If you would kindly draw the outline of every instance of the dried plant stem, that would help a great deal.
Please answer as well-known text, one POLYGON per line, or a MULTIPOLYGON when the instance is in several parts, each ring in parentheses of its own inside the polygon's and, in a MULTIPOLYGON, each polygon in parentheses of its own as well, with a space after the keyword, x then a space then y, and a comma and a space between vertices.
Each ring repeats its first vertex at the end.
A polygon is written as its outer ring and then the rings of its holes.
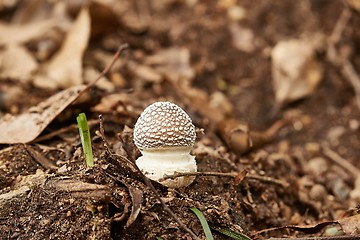
POLYGON ((96 84, 96 82, 107 74, 115 63, 116 61, 121 55, 128 47, 128 44, 126 43, 124 44, 122 44, 117 50, 112 59, 112 60, 108 66, 99 74, 97 78, 92 81, 87 85, 85 86, 87 87, 80 92, 84 92, 96 84))
MULTIPOLYGON (((194 172, 178 173, 176 172, 172 175, 167 175, 158 181, 163 181, 167 179, 174 179, 178 177, 189 176, 209 176, 228 177, 236 177, 240 174, 239 173, 233 172, 226 173, 220 172, 194 172)), ((279 185, 285 188, 289 186, 289 184, 283 181, 269 177, 265 176, 261 176, 252 174, 247 174, 244 178, 252 179, 268 183, 271 183, 279 185)))
POLYGON ((343 32, 346 25, 350 19, 351 17, 351 10, 347 7, 345 7, 345 8, 340 15, 337 21, 331 34, 329 39, 331 44, 334 45, 340 41, 342 33, 343 32))
POLYGON ((57 170, 58 170, 58 168, 55 163, 54 163, 39 152, 35 150, 32 146, 24 144, 23 145, 25 149, 30 155, 33 159, 33 160, 39 164, 45 169, 50 170, 54 172, 57 170))
MULTIPOLYGON (((159 195, 157 191, 151 182, 149 178, 142 174, 143 178, 144 181, 153 192, 158 201, 160 202, 164 210, 165 211, 173 218, 184 231, 190 234, 193 239, 197 240, 201 240, 200 238, 196 236, 196 234, 183 223, 170 208, 166 205, 164 201, 159 195)), ((139 171, 141 172, 140 169, 139 171)))
POLYGON ((356 96, 356 102, 359 109, 360 109, 360 78, 349 59, 346 59, 343 64, 342 69, 343 74, 348 80, 352 85, 354 89, 356 96))
POLYGON ((347 171, 352 174, 352 177, 355 178, 359 176, 360 176, 360 169, 359 169, 351 164, 350 162, 343 158, 337 153, 332 150, 327 146, 324 143, 322 146, 324 155, 340 166, 347 171))
POLYGON ((342 60, 336 48, 336 44, 340 41, 342 34, 346 26, 350 19, 352 14, 350 9, 346 7, 342 12, 337 21, 334 28, 332 33, 329 38, 328 55, 329 59, 333 64, 341 67, 342 73, 344 77, 348 80, 353 87, 356 95, 356 102, 359 109, 360 109, 360 78, 353 65, 348 58, 342 60))

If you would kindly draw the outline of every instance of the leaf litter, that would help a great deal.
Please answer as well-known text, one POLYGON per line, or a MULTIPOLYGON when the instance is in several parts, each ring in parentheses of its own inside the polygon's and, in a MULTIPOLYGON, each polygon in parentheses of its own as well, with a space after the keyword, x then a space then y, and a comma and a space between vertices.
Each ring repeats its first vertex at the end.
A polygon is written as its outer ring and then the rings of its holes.
MULTIPOLYGON (((13 237, 46 239, 66 233, 80 238, 153 239, 160 236, 164 239, 198 237, 204 234, 196 219, 187 212, 192 207, 200 208, 212 228, 231 230, 260 238, 279 237, 324 236, 322 222, 335 222, 345 236, 357 235, 358 221, 357 213, 344 217, 344 212, 358 203, 358 176, 349 174, 347 166, 338 164, 322 150, 324 138, 344 159, 339 162, 353 162, 351 169, 357 169, 355 145, 358 115, 342 77, 350 79, 355 89, 357 60, 356 50, 350 43, 358 38, 350 30, 356 25, 357 15, 349 15, 354 22, 345 22, 338 41, 333 41, 336 56, 347 61, 326 62, 321 54, 330 52, 325 43, 312 45, 319 28, 326 36, 335 23, 325 13, 329 8, 336 12, 343 7, 342 3, 285 2, 252 6, 251 2, 237 3, 228 0, 213 4, 200 1, 176 1, 137 3, 125 1, 122 5, 112 0, 90 3, 90 14, 78 4, 36 2, 33 6, 19 2, 2 24, 7 34, 1 45, 0 58, 15 59, 21 55, 24 68, 2 61, 0 92, 0 111, 20 113, 16 116, 0 113, 0 142, 6 147, 0 150, 0 185, 4 211, 0 217, 5 223, 0 230, 13 237), (133 163, 140 153, 132 144, 132 127, 138 115, 148 104, 159 100, 169 100, 177 103, 187 110, 198 129, 198 139, 194 150, 200 171, 193 185, 185 189, 174 190, 155 185, 155 191, 138 175, 133 163), (67 123, 79 110, 68 108, 82 93, 89 90, 88 99, 76 107, 89 112, 92 119, 99 113, 104 114, 104 127, 109 140, 102 140, 101 134, 95 132, 93 139, 96 163, 94 168, 85 170, 76 129, 67 123), (121 62, 108 73, 101 83, 84 85, 109 63, 109 53, 124 41, 131 44, 130 60, 121 62), (35 100, 22 105, 15 95, 22 96, 24 89, 36 89, 37 85, 42 101, 24 111, 22 107, 31 105, 35 100), (31 176, 40 169, 45 171, 45 183, 32 183, 31 177, 22 179, 32 188, 17 184, 23 176, 31 176), (298 49, 285 48, 285 59, 277 60, 272 53, 279 45, 295 41, 298 49), (21 219, 24 226, 37 230, 31 233, 12 224, 12 220, 21 219), (50 132, 41 139, 43 146, 33 144, 44 131, 50 132), (282 226, 294 226, 291 231, 281 231, 282 226), (14 86, 21 86, 20 91, 7 91, 14 86), (337 75, 337 68, 345 70, 345 75, 337 75), (75 17, 74 21, 64 15, 64 11, 75 17), (17 214, 9 219, 6 210, 17 214), (109 151, 104 151, 104 142, 108 142, 109 151), (261 231, 275 226, 276 231, 261 231), (271 109, 275 109, 276 114, 267 114, 271 109), (326 166, 326 170, 320 171, 321 166, 326 166), (299 61, 290 69, 293 61, 299 61), (10 48, 11 54, 4 55, 10 48)), ((213 232, 215 238, 224 239, 219 233, 213 232)), ((39 94, 36 90, 29 98, 39 94)))

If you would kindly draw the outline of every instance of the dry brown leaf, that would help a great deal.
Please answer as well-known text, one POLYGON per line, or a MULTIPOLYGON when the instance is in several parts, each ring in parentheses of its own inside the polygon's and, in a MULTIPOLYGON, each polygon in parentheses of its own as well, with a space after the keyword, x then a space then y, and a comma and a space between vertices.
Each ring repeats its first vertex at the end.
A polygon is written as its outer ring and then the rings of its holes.
POLYGON ((59 51, 49 62, 44 68, 42 72, 38 75, 34 82, 37 87, 48 88, 54 89, 59 87, 62 88, 66 88, 83 83, 82 73, 82 57, 87 47, 90 34, 90 18, 88 8, 83 8, 72 26, 66 36, 63 45, 59 51))
POLYGON ((23 25, 15 25, 0 23, 0 33, 1 31, 0 45, 6 45, 10 44, 23 43, 35 38, 39 37, 50 30, 52 28, 56 26, 56 22, 55 19, 51 19, 42 21, 39 22, 31 23, 23 25))
POLYGON ((8 115, 0 119, 0 144, 25 143, 33 141, 48 125, 56 117, 67 107, 79 97, 83 93, 96 83, 100 78, 110 70, 116 60, 120 55, 123 50, 127 48, 127 44, 120 46, 114 56, 113 60, 103 71, 97 78, 87 85, 78 85, 64 90, 54 95, 17 116, 8 115))
POLYGON ((360 234, 360 215, 358 214, 356 215, 340 219, 338 222, 340 224, 342 231, 344 231, 345 234, 351 235, 355 235, 360 234))
POLYGON ((317 60, 315 56, 316 48, 321 40, 317 42, 311 42, 307 40, 292 39, 292 40, 278 42, 271 52, 272 62, 272 67, 273 87, 275 94, 275 99, 278 105, 294 101, 312 94, 314 93, 323 76, 323 67, 317 60))
POLYGON ((166 77, 173 81, 177 81, 181 79, 192 79, 195 75, 194 71, 190 65, 190 51, 186 48, 181 48, 175 47, 158 51, 157 54, 147 57, 145 61, 145 64, 153 66, 156 71, 166 77))
POLYGON ((240 155, 263 146, 267 144, 272 141, 277 132, 284 126, 285 122, 280 120, 272 124, 267 130, 263 132, 250 130, 249 125, 238 120, 233 118, 227 118, 217 124, 218 131, 223 139, 234 153, 240 155))
POLYGON ((358 0, 346 0, 346 2, 350 7, 354 9, 360 13, 360 1, 358 0))
POLYGON ((85 85, 80 85, 62 91, 33 107, 32 107, 25 112, 17 116, 6 116, 0 119, 0 144, 27 143, 33 141, 47 126, 52 120, 70 104, 78 97, 80 92, 85 89, 85 85))
POLYGON ((145 65, 135 64, 135 63, 128 66, 131 68, 131 69, 136 75, 137 76, 142 79, 149 82, 158 83, 162 80, 162 78, 161 74, 157 72, 157 71, 150 67, 145 65))
POLYGON ((355 184, 353 185, 355 185, 354 189, 350 192, 350 197, 355 200, 359 202, 360 202, 360 176, 357 176, 355 180, 355 184))
MULTIPOLYGON (((92 111, 102 113, 111 113, 119 109, 119 106, 123 106, 123 108, 125 108, 125 106, 129 104, 129 99, 131 98, 128 93, 123 93, 119 92, 121 93, 116 93, 107 95, 101 98, 101 100, 98 104, 91 108, 92 111)), ((123 109, 123 111, 126 111, 126 109, 123 109)))
POLYGON ((232 42, 233 46, 239 50, 250 53, 254 51, 255 50, 255 46, 254 41, 255 37, 253 32, 250 28, 245 28, 236 23, 232 23, 229 27, 229 30, 232 36, 232 42))
POLYGON ((129 191, 131 198, 132 202, 132 206, 131 213, 126 223, 126 227, 128 227, 136 220, 138 215, 140 212, 142 204, 143 198, 143 191, 137 188, 131 186, 127 184, 127 187, 129 191))
POLYGON ((25 47, 18 45, 10 44, 5 47, 4 51, 0 51, 0 78, 6 79, 10 79, 19 81, 24 82, 30 80, 32 73, 37 70, 38 64, 34 58, 31 54, 25 47))

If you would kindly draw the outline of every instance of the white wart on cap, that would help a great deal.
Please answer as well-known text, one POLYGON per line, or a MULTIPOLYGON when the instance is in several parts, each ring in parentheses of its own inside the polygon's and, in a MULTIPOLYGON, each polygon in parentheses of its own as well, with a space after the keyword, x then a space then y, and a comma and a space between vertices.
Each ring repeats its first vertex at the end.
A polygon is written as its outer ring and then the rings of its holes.
MULTIPOLYGON (((141 152, 143 156, 137 159, 136 163, 143 173, 152 180, 157 181, 166 175, 170 175, 176 172, 197 172, 195 157, 189 154, 194 144, 196 137, 195 127, 192 123, 192 121, 185 111, 175 104, 168 102, 156 102, 147 107, 136 122, 134 130, 134 142, 141 152)), ((160 182, 162 184, 168 187, 176 188, 180 187, 184 187, 192 183, 195 177, 181 177, 174 179, 170 179, 160 182)))

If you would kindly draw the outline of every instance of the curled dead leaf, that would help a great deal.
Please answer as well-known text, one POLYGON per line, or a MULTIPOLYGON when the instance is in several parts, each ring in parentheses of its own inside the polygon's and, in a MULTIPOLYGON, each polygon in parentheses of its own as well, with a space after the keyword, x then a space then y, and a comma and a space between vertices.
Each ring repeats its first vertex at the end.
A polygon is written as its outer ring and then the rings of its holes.
POLYGON ((313 42, 309 40, 295 39, 278 42, 271 52, 272 62, 272 67, 273 87, 275 94, 276 103, 280 106, 286 103, 301 99, 314 93, 322 78, 323 74, 323 67, 317 60, 315 54, 321 39, 317 41, 313 42))
POLYGON ((34 83, 37 87, 55 89, 58 88, 66 88, 83 83, 82 60, 83 54, 87 47, 90 34, 90 21, 89 10, 84 7, 80 12, 77 18, 67 34, 61 48, 58 52, 45 66, 35 79, 34 83))
POLYGON ((249 128, 248 124, 242 122, 233 118, 225 119, 218 124, 217 128, 222 138, 233 152, 239 155, 246 153, 254 149, 256 149, 267 144, 272 141, 278 130, 284 126, 285 122, 281 120, 274 123, 265 131, 254 131, 249 128))
POLYGON ((38 69, 38 64, 35 59, 28 50, 24 46, 14 44, 10 44, 5 47, 4 51, 0 52, 0 78, 6 79, 10 79, 22 82, 25 82, 29 80, 34 72, 38 69))
POLYGON ((164 49, 159 51, 154 55, 150 56, 145 59, 145 64, 151 66, 159 73, 173 81, 178 81, 182 79, 186 79, 188 80, 193 78, 195 74, 194 71, 190 65, 190 51, 186 48, 181 48, 173 47, 175 48, 164 49))
POLYGON ((0 45, 4 45, 20 43, 24 43, 30 40, 38 37, 42 35, 48 31, 52 28, 56 26, 56 20, 54 19, 48 19, 50 20, 46 20, 27 24, 21 25, 10 25, 2 23, 0 23, 0 33, 1 31, 0 45))
POLYGON ((80 92, 85 89, 85 85, 80 85, 62 91, 33 107, 32 107, 23 113, 17 116, 10 116, 0 119, 0 132, 2 133, 0 136, 0 144, 27 143, 33 141, 47 126, 53 119, 78 97, 80 92))

